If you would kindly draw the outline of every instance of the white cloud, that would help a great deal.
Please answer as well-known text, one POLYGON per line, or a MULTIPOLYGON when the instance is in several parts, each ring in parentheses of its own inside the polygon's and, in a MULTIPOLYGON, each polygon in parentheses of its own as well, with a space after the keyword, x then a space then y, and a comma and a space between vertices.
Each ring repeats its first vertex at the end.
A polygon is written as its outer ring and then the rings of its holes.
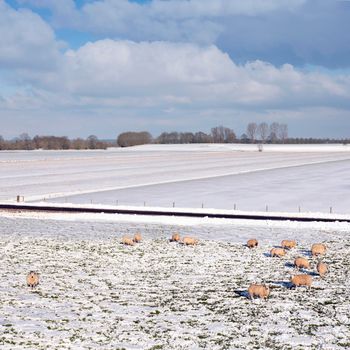
POLYGON ((318 73, 304 73, 287 64, 279 68, 261 61, 250 62, 244 65, 237 65, 230 57, 215 46, 200 46, 192 44, 161 42, 146 42, 116 41, 107 39, 92 43, 88 43, 77 50, 69 50, 62 54, 59 65, 55 71, 47 72, 29 71, 21 72, 19 78, 32 86, 35 91, 45 90, 45 94, 38 94, 45 100, 49 94, 62 96, 56 101, 64 101, 68 104, 104 105, 127 106, 134 108, 136 103, 140 106, 169 108, 179 105, 188 108, 220 108, 227 106, 246 108, 269 108, 318 106, 342 104, 349 105, 350 89, 350 77, 330 75, 318 73))
POLYGON ((7 5, 4 1, 0 0, 0 64, 2 69, 12 68, 13 69, 47 69, 53 67, 59 58, 59 45, 55 40, 55 36, 53 31, 50 26, 37 15, 29 10, 21 10, 17 11, 7 5))
POLYGON ((214 43, 216 39, 224 29, 220 21, 223 17, 238 15, 254 16, 279 10, 291 11, 301 6, 306 0, 191 0, 155 0, 142 4, 125 0, 105 0, 87 1, 79 10, 73 0, 62 0, 58 1, 52 0, 16 0, 21 4, 47 8, 51 10, 53 15, 53 24, 57 27, 68 27, 110 37, 131 39, 136 41, 147 40, 184 41, 203 43, 214 43))
MULTIPOLYGON (((16 11, 0 0, 0 33, 5 33, 5 28, 11 23, 12 31, 8 36, 0 35, 0 62, 5 70, 7 79, 3 76, 0 82, 0 107, 2 111, 1 129, 7 128, 8 123, 23 125, 23 114, 35 120, 40 117, 40 124, 50 127, 50 122, 43 123, 45 118, 60 121, 60 128, 67 127, 67 115, 73 116, 72 125, 77 131, 84 122, 84 116, 92 116, 88 125, 99 128, 101 123, 112 127, 122 120, 122 125, 130 127, 155 122, 159 125, 185 125, 200 129, 202 125, 222 124, 232 116, 239 120, 250 120, 260 114, 266 113, 276 119, 275 111, 289 119, 295 110, 296 116, 307 116, 308 110, 319 111, 320 118, 325 118, 330 111, 343 110, 333 114, 341 117, 344 125, 344 114, 350 107, 350 76, 316 72, 303 72, 288 64, 279 67, 257 60, 241 65, 233 61, 230 56, 214 45, 200 45, 188 43, 174 43, 161 41, 145 42, 106 39, 88 43, 75 50, 71 49, 60 52, 52 30, 40 17, 27 10, 16 11), (7 81, 11 75, 11 86, 7 81)), ((98 133, 91 129, 87 134, 98 133)))

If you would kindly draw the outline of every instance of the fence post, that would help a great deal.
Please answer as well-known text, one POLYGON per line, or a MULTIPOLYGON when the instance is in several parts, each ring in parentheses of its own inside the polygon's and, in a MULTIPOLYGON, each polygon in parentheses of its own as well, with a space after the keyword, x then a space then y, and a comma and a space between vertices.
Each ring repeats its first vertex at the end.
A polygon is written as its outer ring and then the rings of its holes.
POLYGON ((235 211, 237 207, 236 206, 236 202, 234 205, 234 209, 235 211))
POLYGON ((333 209, 331 205, 330 209, 330 213, 333 213, 333 209))
POLYGON ((202 208, 204 208, 204 203, 202 203, 202 208))
POLYGON ((175 207, 175 202, 173 202, 173 207, 175 207))
POLYGON ((299 214, 301 212, 301 208, 299 204, 298 211, 299 209, 299 214))
POLYGON ((266 212, 268 212, 268 205, 266 205, 266 212))

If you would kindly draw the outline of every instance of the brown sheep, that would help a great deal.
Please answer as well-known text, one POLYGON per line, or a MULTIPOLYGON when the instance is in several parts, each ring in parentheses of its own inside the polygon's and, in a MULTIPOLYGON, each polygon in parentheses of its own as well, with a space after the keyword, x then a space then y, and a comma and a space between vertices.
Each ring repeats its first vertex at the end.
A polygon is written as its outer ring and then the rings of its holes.
POLYGON ((127 236, 123 236, 121 242, 122 244, 127 245, 134 246, 135 242, 134 244, 133 238, 132 240, 131 238, 127 236))
POLYGON ((31 287, 32 288, 36 287, 39 283, 39 275, 38 273, 34 271, 30 271, 27 276, 26 278, 27 286, 31 287))
POLYGON ((326 250, 326 246, 324 244, 320 243, 316 243, 312 245, 311 250, 312 256, 322 255, 325 254, 326 250))
POLYGON ((296 247, 296 241, 294 240, 282 240, 281 245, 282 248, 287 249, 291 249, 296 247))
POLYGON ((295 267, 300 269, 301 268, 309 269, 310 268, 310 264, 308 260, 307 259, 302 257, 299 257, 295 259, 294 263, 295 267))
POLYGON ((247 247, 249 248, 253 248, 258 246, 258 241, 255 239, 249 239, 247 242, 247 247))
POLYGON ((179 242, 180 240, 180 235, 178 233, 174 233, 171 238, 170 241, 173 242, 179 242))
POLYGON ((140 243, 142 241, 142 237, 140 233, 137 233, 134 235, 133 242, 138 243, 140 243))
POLYGON ((270 290, 268 286, 264 285, 255 284, 251 284, 248 289, 248 293, 251 300, 256 296, 260 298, 267 299, 270 293, 270 290))
POLYGON ((303 275, 296 275, 291 277, 291 282, 295 287, 300 286, 306 286, 310 288, 311 288, 312 281, 312 277, 311 276, 306 274, 301 274, 303 275))
POLYGON ((191 237, 184 237, 182 240, 183 244, 188 245, 196 245, 198 242, 199 241, 191 237))
POLYGON ((271 257, 280 257, 285 256, 286 253, 284 249, 280 248, 272 248, 270 252, 271 257))
POLYGON ((327 264, 326 264, 322 262, 318 262, 317 266, 317 270, 321 278, 325 276, 324 275, 328 272, 328 268, 327 264))

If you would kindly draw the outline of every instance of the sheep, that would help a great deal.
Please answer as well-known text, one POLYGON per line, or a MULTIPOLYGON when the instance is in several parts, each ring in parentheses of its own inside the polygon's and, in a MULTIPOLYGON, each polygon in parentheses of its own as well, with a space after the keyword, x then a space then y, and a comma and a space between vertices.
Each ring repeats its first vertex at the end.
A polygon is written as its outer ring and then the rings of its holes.
POLYGON ((253 248, 258 246, 258 241, 255 239, 249 239, 247 242, 247 247, 249 248, 253 248))
POLYGON ((272 248, 270 252, 271 257, 276 257, 274 256, 280 257, 284 256, 286 253, 284 249, 280 248, 272 248))
POLYGON ((196 245, 198 242, 199 241, 191 237, 185 237, 182 239, 182 243, 186 245, 196 245))
POLYGON ((294 240, 282 240, 281 245, 282 248, 287 249, 291 249, 295 247, 296 247, 296 241, 294 240))
POLYGON ((325 254, 326 250, 326 246, 324 244, 320 243, 316 243, 312 245, 311 250, 312 256, 322 255, 325 254))
POLYGON ((39 275, 38 273, 34 271, 30 271, 27 275, 26 279, 27 285, 28 286, 32 288, 36 287, 39 283, 39 275))
POLYGON ((308 260, 307 259, 302 257, 299 257, 295 259, 294 263, 295 267, 300 269, 301 268, 309 269, 310 268, 310 264, 308 260))
POLYGON ((248 289, 248 293, 251 300, 256 296, 258 297, 266 300, 268 297, 270 293, 270 290, 268 286, 264 285, 255 284, 251 284, 248 289))
POLYGON ((132 240, 131 238, 127 236, 123 236, 121 242, 122 244, 127 245, 134 246, 135 242, 134 244, 133 238, 132 240))
POLYGON ((312 281, 312 277, 310 275, 304 274, 300 274, 302 275, 298 275, 292 276, 290 282, 291 280, 292 285, 296 287, 299 286, 306 286, 310 288, 311 288, 312 281))
POLYGON ((328 268, 327 264, 326 264, 322 262, 318 262, 317 266, 317 270, 321 278, 323 278, 326 273, 328 272, 328 268))
POLYGON ((140 233, 136 233, 134 236, 133 241, 135 243, 140 243, 142 239, 142 238, 140 233))
POLYGON ((180 240, 180 235, 178 233, 174 233, 171 238, 170 241, 171 242, 179 242, 180 240))

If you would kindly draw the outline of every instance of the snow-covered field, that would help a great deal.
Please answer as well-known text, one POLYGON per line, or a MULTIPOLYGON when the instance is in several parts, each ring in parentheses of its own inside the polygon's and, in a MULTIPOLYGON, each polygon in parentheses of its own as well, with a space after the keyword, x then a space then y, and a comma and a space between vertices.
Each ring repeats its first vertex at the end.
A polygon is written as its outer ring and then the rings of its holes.
MULTIPOLYGON (((310 223, 163 217, 149 217, 109 214, 81 214, 9 211, 0 211, 0 348, 8 350, 19 349, 316 349, 350 349, 350 223, 310 223), (291 264, 296 256, 306 256, 311 262, 309 273, 314 278, 313 288, 290 290, 288 281, 295 272, 291 264), (310 257, 309 250, 312 242, 325 242, 328 250, 323 260, 330 265, 330 273, 322 280, 315 272, 316 259, 310 257), (268 301, 246 299, 246 288, 253 282, 265 282, 271 287, 271 296, 268 301), (272 246, 279 245, 282 239, 297 239, 298 247, 281 259, 271 258, 268 253, 272 246), (189 247, 167 241, 173 232, 196 237, 201 241, 197 246, 189 247), (142 232, 145 241, 133 248, 119 244, 122 235, 142 232), (41 284, 33 291, 25 285, 25 276, 31 270, 39 271, 41 284), (243 243, 253 236, 259 240, 259 247, 251 252, 243 243)), ((299 204, 302 211, 320 211, 323 217, 350 213, 350 152, 347 145, 304 146, 265 146, 264 152, 258 152, 256 145, 152 145, 140 147, 104 151, 0 152, 0 200, 10 202, 18 195, 23 195, 27 201, 87 203, 110 205, 139 205, 171 207, 190 207, 192 211, 233 209, 234 204, 240 209, 249 211, 264 210, 267 204, 270 211, 297 211, 299 204), (331 205, 335 214, 325 214, 331 205)))
POLYGON ((0 212, 0 251, 1 261, 0 284, 0 349, 240 349, 349 349, 350 345, 350 233, 350 224, 278 223, 198 219, 182 223, 124 222, 115 216, 92 215, 16 213, 0 212), (289 264, 299 255, 308 257, 312 264, 313 288, 290 290, 287 283, 294 270, 289 264), (314 273, 317 260, 309 257, 310 244, 317 241, 325 242, 329 248, 323 260, 330 265, 330 273, 322 280, 314 273), (251 282, 267 282, 272 289, 269 301, 250 301, 243 295, 251 282), (298 248, 290 252, 282 259, 271 258, 268 254, 271 247, 279 244, 283 238, 297 238, 298 248), (168 237, 176 231, 183 235, 190 235, 200 238, 200 243, 192 248, 169 242, 168 237), (118 243, 123 234, 133 234, 138 231, 142 233, 145 241, 134 247, 127 247, 118 243), (41 284, 33 291, 25 285, 25 275, 30 270, 37 270, 41 275, 41 284), (249 237, 258 237, 260 244, 253 252, 243 245, 249 237))
POLYGON ((105 151, 56 151, 0 152, 0 201, 13 201, 17 195, 23 195, 27 201, 42 200, 59 202, 149 206, 180 207, 196 207, 231 209, 235 208, 248 211, 261 210, 278 211, 310 211, 330 212, 330 206, 335 213, 349 213, 350 203, 350 146, 343 145, 264 145, 264 152, 258 152, 256 145, 148 145, 125 149, 113 149, 105 151))

